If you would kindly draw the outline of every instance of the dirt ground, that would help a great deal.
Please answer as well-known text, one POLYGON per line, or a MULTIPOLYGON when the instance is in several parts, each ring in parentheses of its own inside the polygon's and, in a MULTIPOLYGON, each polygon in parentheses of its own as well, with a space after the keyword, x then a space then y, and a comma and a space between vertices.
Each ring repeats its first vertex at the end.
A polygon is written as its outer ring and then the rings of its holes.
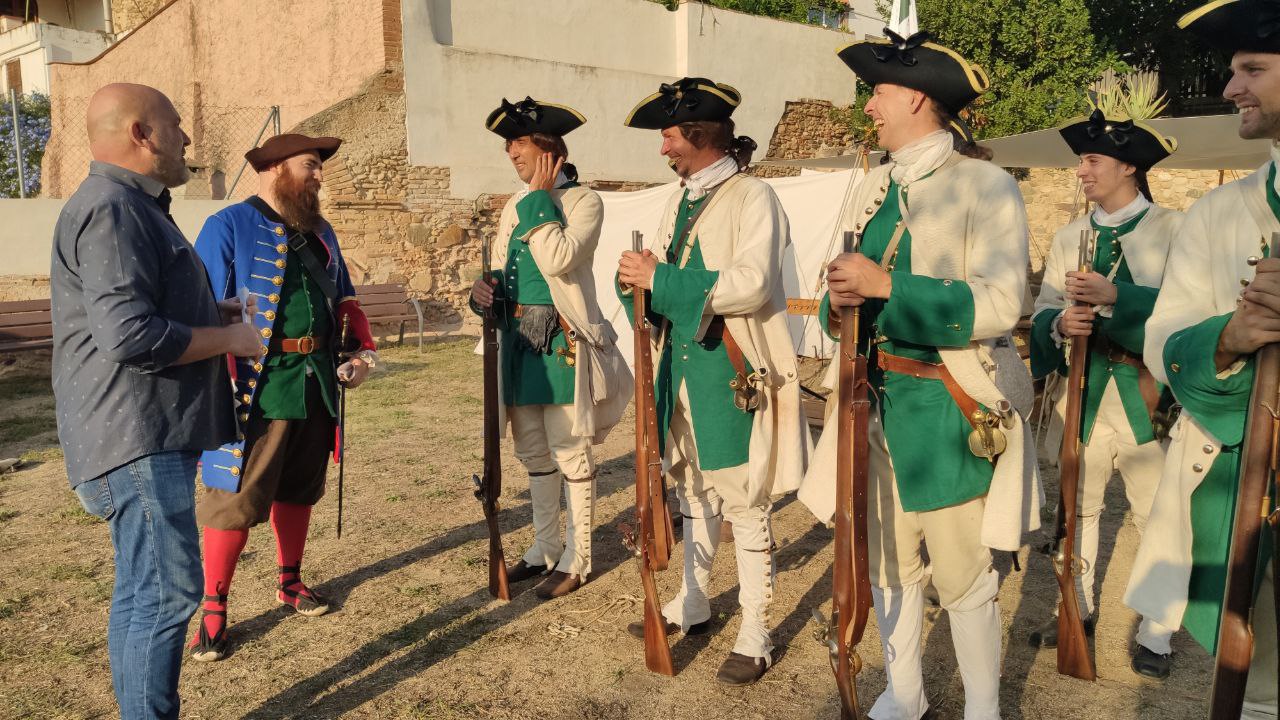
MULTIPOLYGON (((492 600, 486 592, 487 535, 470 479, 481 467, 481 390, 473 340, 433 344, 421 355, 411 348, 391 349, 371 382, 349 395, 349 442, 343 539, 335 539, 336 470, 330 473, 330 494, 317 506, 303 571, 311 586, 337 601, 338 611, 314 620, 289 613, 275 603, 274 542, 265 526, 254 530, 235 578, 230 605, 232 656, 216 664, 186 663, 181 680, 184 718, 418 718, 752 720, 772 717, 837 719, 838 707, 825 651, 811 636, 810 609, 830 605, 830 533, 790 496, 776 505, 779 578, 771 611, 778 660, 761 682, 747 689, 724 688, 713 677, 732 646, 738 623, 733 552, 719 554, 712 582, 713 633, 673 643, 678 677, 665 679, 645 671, 640 644, 623 627, 639 617, 640 579, 615 530, 633 506, 630 418, 597 450, 601 466, 594 548, 596 574, 583 589, 559 601, 539 602, 524 582, 510 603, 492 600)), ((113 573, 108 528, 83 512, 68 487, 56 439, 47 357, 30 355, 0 369, 0 457, 23 457, 26 468, 0 477, 0 718, 107 718, 115 716, 104 640, 113 573)), ((1135 676, 1128 667, 1128 649, 1136 618, 1120 601, 1138 538, 1116 480, 1105 516, 1096 684, 1058 676, 1053 651, 1033 651, 1025 636, 1049 616, 1057 593, 1047 557, 1021 550, 1022 572, 1013 572, 1008 554, 996 560, 1004 579, 1000 597, 1006 633, 1001 707, 1006 718, 1203 718, 1213 661, 1184 632, 1176 635, 1174 675, 1162 683, 1135 676)), ((943 719, 963 717, 963 695, 945 614, 931 609, 925 623, 926 691, 943 719)), ((505 505, 501 518, 508 560, 517 559, 532 538, 526 480, 505 441, 504 445, 505 505)), ((883 660, 873 616, 861 648, 866 666, 857 681, 865 709, 884 688, 883 660)), ((659 576, 659 592, 667 599, 679 588, 675 565, 659 576)))

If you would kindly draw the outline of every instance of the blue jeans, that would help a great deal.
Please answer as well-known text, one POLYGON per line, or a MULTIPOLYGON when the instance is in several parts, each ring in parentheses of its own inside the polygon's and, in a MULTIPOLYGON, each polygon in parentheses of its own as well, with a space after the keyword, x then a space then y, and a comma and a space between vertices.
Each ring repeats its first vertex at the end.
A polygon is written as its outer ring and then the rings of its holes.
POLYGON ((178 683, 186 628, 201 599, 203 589, 198 530, 194 512, 194 485, 198 453, 167 452, 143 457, 104 475, 76 486, 75 491, 86 511, 107 521, 114 550, 115 580, 108 627, 108 648, 113 687, 122 720, 147 720, 179 717, 178 683))

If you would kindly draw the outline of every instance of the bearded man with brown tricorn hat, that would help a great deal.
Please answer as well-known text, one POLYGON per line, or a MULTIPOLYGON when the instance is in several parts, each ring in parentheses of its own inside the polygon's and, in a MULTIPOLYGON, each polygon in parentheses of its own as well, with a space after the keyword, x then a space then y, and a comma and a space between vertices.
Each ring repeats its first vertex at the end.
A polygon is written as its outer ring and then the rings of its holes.
MULTIPOLYGON (((1143 360, 1158 381, 1168 383, 1183 410, 1172 430, 1168 454, 1124 600, 1133 609, 1171 629, 1183 627, 1209 652, 1218 654, 1225 593, 1233 570, 1256 559, 1259 572, 1241 581, 1256 594, 1250 621, 1254 645, 1250 663, 1237 656, 1228 665, 1244 666, 1248 675, 1241 718, 1277 718, 1277 631, 1270 527, 1263 518, 1261 543, 1254 558, 1235 557, 1232 547, 1248 422, 1271 422, 1272 404, 1260 397, 1255 408, 1250 400, 1260 348, 1280 341, 1280 259, 1273 239, 1280 230, 1280 190, 1277 177, 1280 148, 1280 3, 1262 0, 1214 0, 1188 13, 1177 23, 1215 49, 1230 54, 1231 77, 1222 94, 1239 109, 1240 138, 1271 140, 1271 159, 1251 175, 1212 190, 1188 209, 1180 232, 1172 237, 1162 284, 1146 329, 1143 360)), ((1273 505, 1260 508, 1260 515, 1271 515, 1273 505)))
POLYGON ((277 600, 306 616, 328 613, 329 603, 302 582, 300 569, 312 508, 324 494, 328 454, 341 452, 341 428, 338 424, 338 386, 358 387, 378 361, 367 317, 361 309, 334 231, 320 212, 319 194, 325 162, 337 152, 341 139, 289 134, 273 137, 244 156, 259 174, 260 193, 210 216, 195 242, 217 298, 244 296, 256 299, 256 313, 250 320, 260 333, 264 357, 259 360, 236 360, 232 373, 239 431, 236 440, 202 455, 202 479, 207 489, 197 506, 197 519, 203 527, 205 590, 200 626, 189 650, 193 660, 220 661, 226 654, 227 599, 233 575, 251 526, 270 520, 276 539, 279 578, 277 600))
POLYGON ((578 183, 577 169, 569 162, 564 136, 581 126, 586 119, 571 107, 527 98, 514 104, 505 99, 487 118, 485 128, 503 138, 505 152, 524 188, 512 196, 503 209, 489 255, 498 270, 473 284, 471 308, 478 313, 496 305, 499 311, 500 412, 510 424, 515 454, 529 474, 534 542, 520 560, 506 571, 510 583, 545 576, 534 591, 543 600, 566 596, 586 583, 592 570, 591 532, 593 527, 597 465, 591 446, 602 443, 620 418, 630 397, 631 376, 617 346, 617 333, 603 315, 596 298, 592 261, 603 223, 603 204, 598 194, 578 183), (562 488, 566 507, 566 540, 562 543, 559 524, 562 488))
MULTIPOLYGON (((743 99, 734 87, 705 78, 688 77, 664 85, 637 105, 625 122, 629 127, 661 131, 661 153, 681 180, 681 189, 672 193, 656 234, 647 234, 644 252, 625 252, 619 262, 618 283, 628 313, 632 313, 631 292, 647 292, 654 327, 655 387, 660 442, 684 517, 683 580, 679 594, 663 607, 667 633, 699 634, 708 631, 712 615, 707 592, 713 563, 726 521, 731 522, 736 555, 742 620, 734 646, 716 678, 729 686, 756 682, 773 663, 769 613, 776 571, 771 520, 772 498, 793 489, 803 473, 811 443, 800 406, 795 354, 786 322, 786 302, 782 279, 783 257, 790 240, 787 217, 774 191, 765 183, 744 173, 756 144, 748 137, 735 135, 731 115, 743 99)), ((633 636, 644 637, 642 622, 628 627, 633 636)))
MULTIPOLYGON (((1029 257, 1025 210, 1015 179, 991 163, 957 154, 949 128, 951 119, 989 87, 984 71, 921 32, 904 39, 885 29, 889 39, 853 43, 839 52, 840 59, 875 89, 864 110, 875 121, 881 145, 893 160, 872 170, 854 192, 841 228, 856 233, 857 250, 834 258, 827 268, 828 293, 818 313, 830 337, 840 337, 839 307, 860 307, 873 401, 877 407, 870 418, 868 451, 868 550, 873 602, 886 660, 887 687, 867 714, 876 720, 917 720, 930 712, 922 678, 921 647, 924 608, 922 542, 928 546, 934 583, 947 614, 965 692, 965 720, 998 720, 1002 626, 997 599, 1000 578, 992 565, 992 549, 1017 550, 1024 530, 1037 526, 1041 494, 1036 483, 1034 447, 1026 421, 1032 406, 1031 381, 1010 336, 1021 315, 1029 257)), ((830 520, 835 510, 836 406, 829 402, 828 421, 798 496, 821 520, 830 520)), ((836 362, 825 384, 839 390, 836 362)))

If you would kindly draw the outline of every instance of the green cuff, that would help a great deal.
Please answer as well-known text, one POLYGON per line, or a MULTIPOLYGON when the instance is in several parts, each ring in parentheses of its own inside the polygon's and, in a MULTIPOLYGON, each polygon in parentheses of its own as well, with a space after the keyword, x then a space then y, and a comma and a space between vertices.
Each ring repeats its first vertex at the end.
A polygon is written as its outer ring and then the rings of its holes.
POLYGON ((966 283, 957 280, 941 279, 895 270, 892 274, 892 293, 878 319, 880 333, 892 340, 936 347, 964 347, 971 341, 974 319, 974 305, 972 292, 966 283))
POLYGON ((544 225, 554 223, 563 227, 566 223, 563 215, 548 192, 543 190, 539 190, 531 192, 519 201, 516 206, 519 223, 512 234, 523 242, 527 242, 529 235, 544 225))
POLYGON ((1061 309, 1056 311, 1043 310, 1034 317, 1030 335, 1030 366, 1033 377, 1037 379, 1045 377, 1056 371, 1065 376, 1068 370, 1066 360, 1065 347, 1058 345, 1053 338, 1053 327, 1062 313, 1061 309))
POLYGON ((839 342, 839 335, 831 331, 838 330, 839 322, 838 316, 831 314, 830 294, 828 292, 824 294, 818 312, 822 331, 829 339, 839 342))
POLYGON ((1171 387, 1176 397, 1192 416, 1214 437, 1227 446, 1238 445, 1242 439, 1254 372, 1253 357, 1249 358, 1242 370, 1223 378, 1219 378, 1214 358, 1221 332, 1234 313, 1212 317, 1172 335, 1164 347, 1163 359, 1171 387))
POLYGON ((1146 287, 1127 282, 1117 281, 1115 285, 1117 289, 1117 298, 1112 310, 1112 317, 1104 324, 1104 332, 1112 342, 1133 353, 1142 354, 1145 338, 1145 325, 1151 314, 1158 294, 1158 289, 1146 287))
POLYGON ((718 271, 679 268, 669 263, 659 263, 653 276, 652 310, 668 319, 671 323, 674 338, 692 339, 700 326, 710 294, 718 279, 718 271))

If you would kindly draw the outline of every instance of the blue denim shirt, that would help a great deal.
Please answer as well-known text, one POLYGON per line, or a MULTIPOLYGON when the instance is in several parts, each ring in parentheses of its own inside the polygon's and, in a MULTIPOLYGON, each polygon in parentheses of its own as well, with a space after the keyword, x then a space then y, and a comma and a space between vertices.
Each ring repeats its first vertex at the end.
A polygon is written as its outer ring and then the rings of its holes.
POLYGON ((59 435, 71 487, 147 455, 164 451, 213 449, 236 437, 228 368, 224 355, 185 365, 173 365, 191 342, 191 328, 222 325, 204 265, 168 213, 169 193, 159 181, 110 164, 93 162, 88 176, 68 201, 56 224, 50 273, 53 335, 53 379, 59 435))

